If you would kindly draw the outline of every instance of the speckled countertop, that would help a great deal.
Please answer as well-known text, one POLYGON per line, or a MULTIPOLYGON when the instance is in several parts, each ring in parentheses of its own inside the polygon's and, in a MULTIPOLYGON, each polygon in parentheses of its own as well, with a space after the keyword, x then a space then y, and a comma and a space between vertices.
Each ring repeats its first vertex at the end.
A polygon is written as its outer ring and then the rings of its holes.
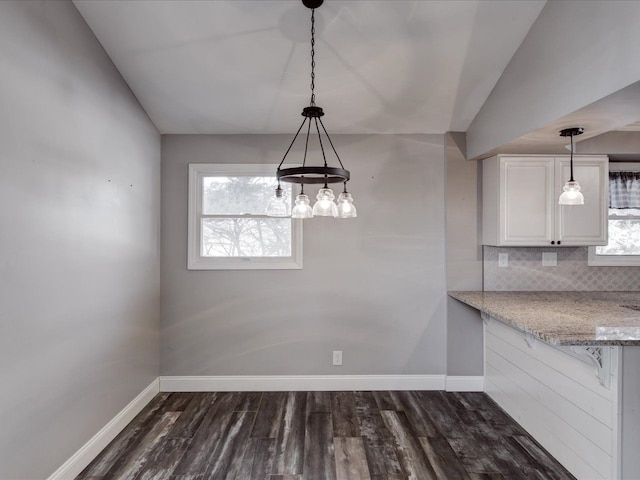
POLYGON ((559 346, 580 345, 597 345, 640 346, 640 292, 515 292, 495 291, 491 292, 473 291, 451 291, 450 296, 481 311, 506 324, 533 335, 546 343, 559 346))

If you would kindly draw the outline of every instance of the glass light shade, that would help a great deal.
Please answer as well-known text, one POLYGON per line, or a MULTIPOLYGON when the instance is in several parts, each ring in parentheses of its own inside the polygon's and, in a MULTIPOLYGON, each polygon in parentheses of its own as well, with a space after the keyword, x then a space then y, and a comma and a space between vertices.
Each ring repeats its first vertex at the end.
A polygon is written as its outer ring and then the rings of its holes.
POLYGON ((313 216, 337 216, 338 212, 337 206, 335 202, 334 203, 335 196, 330 188, 321 188, 318 193, 316 197, 318 201, 314 204, 313 211, 313 216))
POLYGON ((287 217, 291 215, 291 205, 285 193, 281 190, 276 190, 276 192, 270 200, 266 210, 266 214, 271 217, 287 217))
POLYGON ((574 181, 568 181, 563 188, 563 192, 559 198, 559 205, 584 205, 584 195, 580 192, 581 188, 578 182, 574 181))
POLYGON ((337 203, 337 210, 338 212, 336 216, 339 218, 353 218, 357 216, 356 208, 353 204, 353 199, 350 193, 344 192, 339 195, 337 203))
POLYGON ((292 218, 313 218, 313 211, 310 205, 309 197, 305 194, 301 194, 296 196, 295 205, 292 210, 292 218))

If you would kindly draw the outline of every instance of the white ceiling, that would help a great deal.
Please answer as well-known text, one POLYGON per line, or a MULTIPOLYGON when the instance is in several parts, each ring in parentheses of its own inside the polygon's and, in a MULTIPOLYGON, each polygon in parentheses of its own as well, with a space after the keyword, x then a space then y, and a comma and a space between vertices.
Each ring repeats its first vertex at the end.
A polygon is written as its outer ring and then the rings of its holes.
MULTIPOLYGON (((208 1, 146 0, 74 0, 75 4, 161 133, 294 133, 301 121, 300 112, 309 103, 310 45, 310 11, 297 0, 222 0, 208 1)), ((391 1, 328 0, 316 12, 316 103, 325 109, 325 124, 331 133, 437 133, 466 130, 543 7, 545 0, 391 1)))

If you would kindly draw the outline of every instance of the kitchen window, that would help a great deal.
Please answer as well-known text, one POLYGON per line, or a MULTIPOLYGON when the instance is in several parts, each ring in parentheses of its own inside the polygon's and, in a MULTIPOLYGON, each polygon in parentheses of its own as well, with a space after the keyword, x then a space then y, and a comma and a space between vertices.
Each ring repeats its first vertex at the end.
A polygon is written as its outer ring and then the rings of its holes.
POLYGON ((609 210, 608 233, 608 244, 604 246, 589 247, 589 265, 600 266, 640 266, 640 164, 621 164, 611 163, 610 167, 609 182, 609 210))
MULTIPOLYGON (((265 214, 265 209, 278 184, 275 175, 277 165, 207 164, 189 164, 188 256, 188 270, 276 269, 302 269, 302 222, 291 218, 269 217, 265 214)), ((291 200, 291 184, 283 184, 282 188, 291 200)))

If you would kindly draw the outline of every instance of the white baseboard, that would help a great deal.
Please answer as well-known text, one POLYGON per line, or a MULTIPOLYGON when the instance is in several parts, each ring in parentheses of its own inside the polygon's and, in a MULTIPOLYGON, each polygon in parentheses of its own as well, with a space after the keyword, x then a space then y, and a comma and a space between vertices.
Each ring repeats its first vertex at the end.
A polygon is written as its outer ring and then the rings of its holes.
POLYGON ((133 419, 154 397, 160 390, 160 384, 159 379, 156 379, 147 387, 122 410, 70 458, 47 479, 50 480, 72 480, 86 468, 90 463, 133 419))
POLYGON ((480 376, 410 375, 319 375, 315 376, 162 376, 155 380, 148 386, 68 460, 50 476, 47 480, 73 480, 113 440, 154 397, 159 392, 220 391, 357 391, 386 390, 435 390, 458 391, 484 391, 484 378, 480 376))
POLYGON ((447 376, 446 379, 445 389, 449 392, 484 392, 484 376, 447 376))
POLYGON ((360 390, 364 391, 379 390, 445 390, 445 375, 322 375, 302 376, 292 375, 290 376, 160 376, 160 391, 167 392, 212 391, 353 391, 360 390))

